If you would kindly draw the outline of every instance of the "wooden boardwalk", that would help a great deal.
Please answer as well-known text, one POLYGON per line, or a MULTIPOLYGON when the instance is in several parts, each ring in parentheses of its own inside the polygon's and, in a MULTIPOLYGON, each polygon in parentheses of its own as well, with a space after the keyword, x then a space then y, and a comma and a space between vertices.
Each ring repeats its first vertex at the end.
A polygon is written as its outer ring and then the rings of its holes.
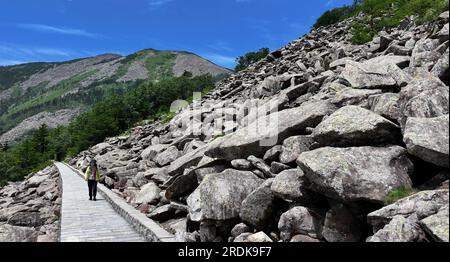
POLYGON ((108 202, 104 200, 100 194, 97 194, 97 201, 89 201, 87 183, 77 174, 64 164, 60 163, 55 163, 61 175, 63 192, 62 202, 61 233, 60 242, 143 242, 144 238, 139 235, 112 207, 108 202))

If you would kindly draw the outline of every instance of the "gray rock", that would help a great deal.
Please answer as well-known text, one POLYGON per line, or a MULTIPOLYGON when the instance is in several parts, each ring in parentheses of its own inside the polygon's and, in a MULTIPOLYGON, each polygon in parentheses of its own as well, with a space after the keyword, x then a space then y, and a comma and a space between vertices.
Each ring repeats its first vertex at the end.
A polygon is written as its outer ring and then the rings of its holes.
POLYGON ((280 233, 281 240, 286 242, 290 240, 292 236, 300 234, 309 236, 313 238, 321 238, 322 229, 323 225, 323 217, 315 211, 311 209, 304 207, 299 206, 293 208, 286 212, 282 214, 279 221, 278 226, 280 233))
POLYGON ((313 133, 313 139, 320 144, 326 146, 364 146, 386 144, 396 144, 401 138, 400 128, 395 124, 388 120, 366 109, 356 106, 347 106, 338 110, 317 126, 313 133))
POLYGON ((153 160, 157 155, 165 150, 169 147, 169 145, 159 144, 155 145, 153 145, 146 148, 141 154, 142 159, 147 160, 153 160))
POLYGON ((246 237, 246 240, 243 242, 258 243, 264 243, 273 242, 269 236, 268 236, 263 232, 257 232, 259 233, 252 234, 246 237))
POLYGON ((36 174, 27 180, 27 188, 29 188, 38 187, 40 184, 49 179, 49 175, 44 175, 36 174))
POLYGON ((384 117, 392 121, 399 121, 401 114, 398 102, 399 100, 399 94, 393 93, 385 93, 383 94, 375 95, 368 97, 368 108, 375 113, 384 117))
POLYGON ((333 199, 345 201, 366 201, 378 203, 384 203, 386 197, 391 190, 402 187, 411 188, 412 184, 409 174, 412 174, 413 165, 407 156, 405 149, 397 146, 387 147, 388 148, 366 147, 342 148, 333 148, 327 147, 304 153, 299 156, 297 163, 302 169, 311 185, 312 189, 333 199))
POLYGON ((2 224, 4 225, 0 225, 0 242, 36 242, 38 237, 38 233, 39 232, 34 229, 35 228, 14 226, 6 224, 2 224))
POLYGON ((161 190, 159 188, 155 183, 151 182, 143 186, 137 194, 135 199, 134 199, 133 203, 138 204, 155 204, 160 198, 160 194, 161 190))
POLYGON ((172 146, 168 148, 163 152, 158 154, 154 159, 155 162, 160 166, 165 166, 176 160, 180 155, 180 151, 174 146, 172 146))
POLYGON ((8 220, 8 224, 16 226, 35 227, 39 227, 45 224, 45 218, 41 217, 40 213, 38 212, 20 212, 13 214, 8 220))
POLYGON ((287 138, 283 141, 282 150, 282 152, 280 156, 280 162, 284 164, 288 164, 296 161, 296 160, 300 154, 304 152, 309 151, 310 146, 314 143, 312 136, 295 136, 287 138))
POLYGON ((243 222, 254 227, 257 230, 263 230, 270 223, 273 218, 275 207, 275 200, 271 190, 271 182, 267 181, 257 189, 247 196, 242 203, 240 211, 240 217, 243 222))
POLYGON ((219 174, 213 174, 206 177, 195 191, 188 197, 187 201, 189 208, 189 214, 192 221, 200 221, 205 219, 216 220, 226 220, 238 217, 243 200, 258 187, 263 181, 251 172, 228 169, 219 174))
POLYGON ((424 230, 424 231, 428 233, 434 241, 439 242, 449 242, 449 206, 448 202, 445 206, 440 209, 438 213, 430 216, 420 221, 420 224, 424 230))
POLYGON ((349 82, 352 87, 356 88, 379 89, 393 87, 397 85, 397 81, 393 77, 388 71, 386 66, 380 65, 376 66, 369 64, 348 61, 341 75, 345 80, 349 82))
POLYGON ((440 41, 437 39, 429 39, 422 38, 417 41, 412 53, 410 67, 422 67, 427 68, 429 71, 433 65, 437 62, 441 55, 436 49, 439 45, 440 41))
POLYGON ((433 75, 439 78, 444 82, 447 82, 448 84, 449 78, 449 51, 448 47, 445 53, 444 53, 434 66, 431 72, 433 75))
POLYGON ((280 163, 276 162, 273 162, 271 163, 270 172, 275 175, 280 173, 285 170, 290 169, 291 169, 291 167, 285 164, 280 163))
POLYGON ((296 235, 291 238, 290 242, 308 243, 319 243, 320 241, 321 240, 304 235, 296 235))
POLYGON ((309 195, 304 185, 304 173, 300 168, 294 169, 286 170, 277 175, 274 179, 271 186, 272 191, 275 196, 289 202, 294 202, 304 198, 307 198, 309 195))
POLYGON ((280 145, 276 145, 267 151, 264 156, 263 159, 266 163, 270 163, 275 161, 279 161, 279 157, 282 151, 282 146, 280 145))
POLYGON ((178 198, 186 196, 193 192, 198 186, 199 182, 198 183, 198 178, 195 172, 195 170, 187 170, 184 174, 175 178, 174 176, 173 181, 173 182, 169 184, 166 190, 165 197, 169 200, 174 200, 174 201, 178 200, 178 198))
POLYGON ((368 223, 378 228, 388 224, 394 216, 400 215, 407 217, 414 215, 420 220, 437 213, 443 205, 448 204, 449 198, 449 192, 447 188, 446 190, 422 191, 411 196, 402 199, 393 204, 389 205, 371 213, 367 217, 368 223))
POLYGON ((342 107, 348 105, 359 105, 363 107, 365 107, 367 103, 368 98, 373 95, 381 94, 382 90, 378 89, 370 90, 362 89, 346 88, 342 90, 337 92, 335 96, 332 100, 332 103, 338 106, 338 107, 342 107))
POLYGON ((248 233, 252 231, 251 230, 249 226, 244 223, 240 223, 236 225, 235 225, 231 231, 231 236, 235 238, 244 233, 248 233))
POLYGON ((372 68, 377 67, 386 67, 392 64, 396 65, 400 68, 407 68, 410 62, 411 58, 412 57, 406 56, 386 55, 388 56, 379 56, 371 59, 365 62, 363 64, 372 68))
POLYGON ((371 237, 368 238, 367 242, 422 242, 426 241, 426 237, 420 226, 419 226, 417 217, 414 216, 407 218, 399 215, 392 218, 389 224, 382 229, 377 232, 371 237))
POLYGON ((443 84, 441 80, 426 72, 418 74, 406 87, 401 89, 399 100, 399 106, 403 117, 400 123, 404 125, 408 117, 431 118, 449 114, 449 88, 443 84))
POLYGON ((171 163, 169 167, 168 168, 168 174, 172 176, 178 175, 183 173, 187 168, 193 167, 200 163, 201 160, 205 158, 205 152, 209 149, 208 145, 204 145, 206 146, 199 148, 180 157, 171 163))
POLYGON ((303 131, 308 127, 314 127, 319 123, 325 115, 332 113, 336 109, 330 104, 323 101, 319 101, 314 103, 308 103, 296 108, 281 111, 262 118, 258 121, 254 122, 248 126, 240 129, 237 132, 215 140, 209 145, 209 149, 205 154, 210 157, 230 160, 242 158, 246 158, 251 155, 261 156, 269 149, 295 133, 303 131))
POLYGON ((253 167, 253 166, 250 161, 249 161, 245 159, 235 159, 237 160, 232 160, 231 163, 232 167, 238 170, 242 170, 247 171, 252 169, 253 167))
POLYGON ((331 209, 327 212, 322 233, 323 237, 329 242, 356 242, 360 241, 361 237, 361 223, 354 216, 351 212, 344 204, 340 203, 334 203, 331 209))
POLYGON ((269 178, 274 176, 271 172, 271 170, 269 166, 261 159, 258 158, 254 156, 249 156, 247 159, 254 167, 261 171, 264 175, 264 177, 269 178))
POLYGON ((404 142, 406 143, 409 153, 422 159, 428 162, 439 166, 449 168, 449 114, 443 116, 434 118, 408 118, 405 126, 404 137, 404 142))
POLYGON ((173 210, 170 204, 168 204, 157 208, 147 215, 148 218, 161 222, 166 221, 173 217, 175 213, 175 212, 174 208, 173 210))

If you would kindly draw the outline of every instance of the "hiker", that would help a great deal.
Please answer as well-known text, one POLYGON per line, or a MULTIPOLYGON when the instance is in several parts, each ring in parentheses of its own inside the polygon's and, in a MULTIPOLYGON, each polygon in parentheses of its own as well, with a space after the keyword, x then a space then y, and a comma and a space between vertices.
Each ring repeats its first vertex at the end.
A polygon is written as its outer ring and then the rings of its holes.
POLYGON ((96 201, 97 189, 97 185, 101 178, 96 161, 97 160, 91 160, 85 174, 85 179, 88 183, 89 195, 89 200, 91 200, 96 201))

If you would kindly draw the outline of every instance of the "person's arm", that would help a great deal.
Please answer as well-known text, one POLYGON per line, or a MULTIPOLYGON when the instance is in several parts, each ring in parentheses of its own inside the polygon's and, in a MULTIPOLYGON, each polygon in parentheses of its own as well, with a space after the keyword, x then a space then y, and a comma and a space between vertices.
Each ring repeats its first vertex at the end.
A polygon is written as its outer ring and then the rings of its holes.
POLYGON ((103 175, 98 167, 97 168, 97 173, 96 171, 97 177, 98 178, 96 178, 98 182, 101 182, 103 177, 103 175))

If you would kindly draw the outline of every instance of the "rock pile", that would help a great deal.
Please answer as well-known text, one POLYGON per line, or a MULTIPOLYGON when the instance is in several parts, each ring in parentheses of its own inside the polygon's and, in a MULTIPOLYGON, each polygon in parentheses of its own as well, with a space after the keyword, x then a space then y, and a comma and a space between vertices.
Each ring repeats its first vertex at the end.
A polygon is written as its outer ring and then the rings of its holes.
POLYGON ((58 170, 54 167, 49 167, 29 177, 25 181, 18 183, 12 183, 0 189, 0 242, 56 242, 58 239, 59 225, 59 221, 61 209, 61 191, 58 170))
POLYGON ((448 241, 449 81, 449 35, 448 31, 449 13, 445 12, 431 24, 417 25, 409 18, 399 28, 383 31, 367 45, 356 46, 351 44, 351 25, 358 17, 324 28, 320 28, 276 51, 263 60, 221 82, 214 91, 178 112, 169 124, 156 122, 134 128, 130 136, 109 139, 72 159, 71 164, 84 170, 90 158, 95 158, 106 175, 106 185, 148 216, 176 235, 182 241, 283 241, 287 242, 386 241, 448 241), (410 196, 386 205, 388 197, 404 192, 417 192, 410 196))

